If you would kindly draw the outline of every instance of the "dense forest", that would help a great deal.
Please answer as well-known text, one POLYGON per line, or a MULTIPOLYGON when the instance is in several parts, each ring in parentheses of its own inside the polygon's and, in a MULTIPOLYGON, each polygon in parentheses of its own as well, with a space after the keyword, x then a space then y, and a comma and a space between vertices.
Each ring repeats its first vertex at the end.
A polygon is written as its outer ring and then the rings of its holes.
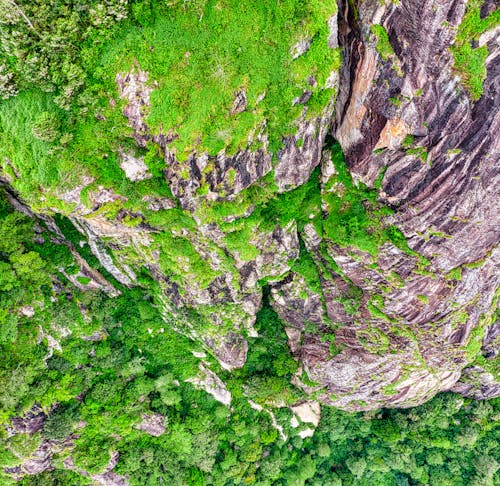
MULTIPOLYGON (((346 21, 363 26, 363 3, 372 9, 399 8, 401 2, 309 0, 253 1, 219 0, 0 0, 0 485, 213 485, 500 486, 500 398, 473 400, 497 395, 481 382, 480 393, 437 393, 452 388, 465 368, 498 381, 498 335, 486 339, 498 318, 498 273, 492 263, 497 242, 469 260, 435 265, 436 247, 428 251, 415 240, 453 242, 453 228, 442 232, 435 223, 408 238, 398 217, 404 204, 387 195, 418 178, 418 188, 442 176, 467 149, 445 147, 445 170, 432 147, 421 144, 422 131, 404 133, 397 145, 373 145, 367 152, 373 163, 365 174, 353 175, 357 152, 331 128, 335 102, 349 91, 338 82, 348 51, 336 38, 353 34, 346 21), (343 359, 343 355, 381 360, 379 376, 362 362, 352 383, 335 385, 338 367, 326 379, 324 370, 343 359), (426 175, 393 182, 390 164, 382 166, 377 158, 397 152, 426 175), (430 317, 413 325, 398 303, 430 317), (450 310, 430 312, 448 298, 450 310), (337 26, 338 7, 350 15, 337 26), (406 301, 406 289, 414 289, 415 299, 406 301), (468 284, 477 293, 470 297, 464 290, 468 284), (398 264, 384 266, 389 254, 398 264)), ((499 24, 500 10, 480 0, 468 0, 448 53, 457 84, 453 87, 461 107, 488 96, 487 42, 478 39, 499 24)), ((391 114, 425 97, 422 87, 405 98, 401 81, 407 67, 398 59, 385 26, 360 27, 357 41, 371 43, 383 73, 381 84, 391 114)), ((454 215, 446 224, 470 222, 467 217, 454 215)), ((410 212, 420 214, 411 201, 410 212)))

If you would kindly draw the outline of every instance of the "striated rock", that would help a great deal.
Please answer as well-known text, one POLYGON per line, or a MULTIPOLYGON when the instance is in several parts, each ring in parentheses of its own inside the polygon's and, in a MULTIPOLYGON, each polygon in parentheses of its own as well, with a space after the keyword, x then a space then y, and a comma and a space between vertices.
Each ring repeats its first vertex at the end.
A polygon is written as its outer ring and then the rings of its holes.
POLYGON ((112 258, 101 239, 103 237, 114 238, 118 238, 123 242, 129 243, 136 242, 146 243, 149 241, 143 232, 134 228, 114 224, 102 217, 97 216, 93 218, 70 217, 74 226, 87 236, 89 245, 92 252, 98 259, 102 266, 121 283, 128 286, 132 285, 136 281, 136 277, 132 269, 127 264, 120 264, 112 258))
MULTIPOLYGON (((17 481, 21 481, 26 475, 36 475, 53 469, 52 462, 53 455, 63 451, 72 449, 76 436, 70 435, 69 437, 61 441, 42 439, 39 445, 21 464, 11 467, 5 467, 4 471, 17 481)), ((35 406, 23 416, 16 416, 11 419, 11 425, 6 426, 8 436, 11 437, 17 434, 27 434, 32 435, 42 430, 46 416, 39 406, 35 406)))
MULTIPOLYGON (((173 153, 165 147, 165 157, 166 167, 164 173, 174 196, 178 198, 183 209, 194 211, 199 205, 199 201, 205 200, 216 201, 228 200, 266 175, 272 170, 271 155, 266 151, 267 143, 267 138, 263 132, 256 135, 256 141, 261 142, 265 147, 254 151, 249 149, 240 151, 232 157, 222 151, 214 157, 207 154, 191 154, 186 162, 179 162, 173 153)), ((249 145, 254 142, 251 138, 249 145)))
POLYGON ((240 113, 244 111, 247 107, 248 102, 245 91, 241 90, 236 93, 235 98, 233 102, 233 105, 230 111, 230 115, 232 115, 240 113))
POLYGON ((147 195, 142 198, 143 201, 148 203, 148 209, 154 211, 158 211, 163 210, 172 209, 176 207, 176 203, 172 199, 166 198, 155 197, 147 195))
POLYGON ((219 339, 209 338, 205 338, 204 341, 210 348, 214 350, 216 356, 222 368, 230 371, 235 368, 241 368, 245 363, 248 350, 248 343, 242 336, 233 332, 231 332, 219 339))
MULTIPOLYGON (((334 108, 334 96, 324 109, 321 115, 309 121, 306 116, 307 110, 304 111, 303 119, 298 122, 296 134, 283 140, 284 147, 277 153, 278 162, 274 170, 274 178, 279 192, 284 192, 307 182, 313 169, 319 165, 321 161, 322 150, 324 141, 329 129, 334 108)), ((308 100, 301 97, 297 103, 303 103, 308 100)), ((337 82, 330 80, 336 89, 337 82)))
MULTIPOLYGON (((453 60, 449 49, 464 12, 464 3, 455 1, 380 3, 375 0, 359 2, 356 17, 347 2, 342 2, 339 34, 345 61, 342 69, 335 124, 335 133, 343 148, 353 179, 372 187, 384 167, 379 201, 394 207, 395 212, 384 222, 401 228, 412 252, 405 252, 391 244, 382 245, 376 257, 353 247, 344 248, 326 243, 327 253, 339 268, 326 270, 319 239, 312 237, 308 249, 315 252, 315 260, 322 269, 322 284, 328 316, 337 326, 335 344, 345 348, 332 357, 329 345, 318 336, 306 335, 298 352, 310 377, 329 390, 322 398, 328 403, 350 410, 364 410, 385 406, 412 406, 423 402, 439 391, 451 389, 472 356, 468 352, 488 329, 499 281, 500 198, 498 160, 500 115, 490 107, 499 105, 497 43, 489 41, 488 74, 481 99, 473 103, 461 88, 453 69, 453 60), (377 51, 376 38, 369 32, 373 24, 384 26, 395 54, 385 57, 377 51), (358 290, 358 309, 347 312, 343 303, 353 283, 358 290), (461 275, 456 278, 450 275, 453 270, 461 275)), ((323 182, 334 174, 328 164, 323 164, 323 182)))
POLYGON ((249 261, 242 260, 235 254, 236 266, 242 278, 242 284, 244 288, 255 288, 258 280, 264 277, 278 277, 290 270, 290 262, 297 258, 299 253, 299 245, 296 226, 295 222, 291 221, 286 227, 276 226, 272 232, 268 232, 258 231, 249 242, 258 249, 259 253, 257 257, 249 261))
MULTIPOLYGON (((292 103, 303 110, 277 152, 271 154, 266 121, 254 129, 238 152, 177 154, 171 145, 175 132, 153 134, 146 122, 155 82, 141 69, 116 75, 117 86, 136 144, 143 149, 152 143, 161 149, 165 163, 163 176, 176 200, 154 194, 141 196, 140 207, 130 211, 133 201, 111 189, 97 185, 89 174, 81 174, 78 185, 59 194, 73 223, 88 239, 90 248, 105 269, 124 285, 136 285, 139 272, 146 268, 158 284, 157 298, 166 324, 197 341, 229 371, 244 365, 248 348, 247 337, 255 337, 254 321, 262 302, 262 283, 267 282, 271 290, 271 304, 284 322, 292 353, 313 384, 295 374, 293 382, 325 403, 351 411, 419 405, 440 391, 451 389, 481 399, 499 394, 494 374, 473 361, 481 351, 485 359, 498 356, 500 328, 493 320, 498 298, 500 254, 500 142, 498 29, 490 29, 475 40, 488 50, 483 95, 474 101, 464 89, 450 50, 466 8, 465 0, 381 2, 377 0, 340 1, 338 14, 329 19, 329 48, 343 48, 343 67, 320 82, 311 74, 292 103), (307 182, 316 166, 321 165, 320 181, 302 205, 308 212, 287 223, 264 224, 255 217, 270 200, 307 182), (330 133, 341 143, 348 170, 338 168, 323 145, 330 133), (311 113, 309 104, 317 89, 327 89, 323 106, 311 113), (291 270, 294 262, 301 259, 303 250, 309 254, 303 275, 291 270), (147 222, 141 211, 163 211, 147 222)), ((193 381, 228 406, 232 398, 218 377, 205 366, 193 381)), ((151 176, 142 158, 122 153, 120 165, 130 180, 143 180, 151 176)), ((228 118, 250 109, 246 91, 238 87, 228 118)), ((290 60, 306 54, 313 42, 305 35, 290 49, 290 60)), ((111 293, 114 289, 82 262, 82 274, 111 293)), ((98 481, 126 481, 113 475, 111 466, 98 481)), ((483 8, 485 16, 494 6, 491 1, 483 8)))
MULTIPOLYGON (((148 73, 141 70, 128 73, 119 73, 116 77, 116 81, 120 98, 127 102, 122 114, 128 118, 129 124, 134 131, 134 138, 138 146, 145 147, 147 142, 151 138, 149 134, 149 128, 144 119, 144 109, 150 106, 150 96, 153 89, 149 82, 148 73)), ((160 141, 163 138, 159 137, 160 141)))
POLYGON ((299 57, 307 52, 310 48, 312 41, 312 39, 308 38, 304 38, 299 41, 290 49, 290 53, 292 57, 292 61, 293 60, 299 57))
MULTIPOLYGON (((52 237, 57 244, 61 244, 67 246, 76 262, 80 267, 80 271, 83 276, 91 279, 90 286, 94 288, 100 288, 112 297, 121 294, 118 290, 104 278, 102 274, 90 266, 86 260, 80 256, 73 243, 67 239, 57 225, 54 219, 50 216, 45 214, 35 213, 29 207, 4 179, 0 175, 0 185, 5 189, 8 201, 15 209, 33 219, 42 221, 45 225, 52 233, 52 237)), ((82 186, 78 187, 73 195, 76 198, 78 194, 78 199, 71 201, 77 203, 77 208, 83 208, 80 199, 80 194, 84 187, 92 182, 92 179, 87 179, 83 176, 82 181, 82 186)))
POLYGON ((30 458, 22 463, 20 466, 10 467, 3 468, 5 472, 13 476, 13 478, 19 481, 26 475, 36 475, 48 470, 52 469, 51 461, 53 454, 51 441, 43 440, 41 444, 34 452, 30 458))

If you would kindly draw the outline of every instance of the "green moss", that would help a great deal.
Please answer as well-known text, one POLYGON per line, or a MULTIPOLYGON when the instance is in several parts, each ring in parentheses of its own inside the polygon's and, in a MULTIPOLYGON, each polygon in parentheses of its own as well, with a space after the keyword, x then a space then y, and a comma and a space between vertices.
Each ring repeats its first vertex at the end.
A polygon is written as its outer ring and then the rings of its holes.
POLYGON ((385 28, 381 25, 371 25, 370 29, 372 33, 376 38, 376 49, 384 61, 388 60, 390 57, 395 56, 394 51, 390 42, 388 34, 385 28))
POLYGON ((448 279, 459 281, 462 279, 462 269, 461 267, 457 267, 453 269, 446 275, 448 279))
POLYGON ((384 177, 387 170, 387 166, 383 166, 381 170, 374 183, 374 188, 378 190, 379 192, 382 188, 382 182, 384 177))
POLYGON ((201 257, 189 239, 175 236, 166 231, 159 235, 155 235, 155 242, 159 245, 160 251, 160 267, 165 274, 169 276, 175 281, 189 285, 196 282, 203 288, 206 288, 218 273, 214 271, 206 260, 201 257))
POLYGON ((324 187, 323 200, 327 207, 327 215, 322 224, 324 234, 333 242, 343 247, 351 245, 376 256, 380 246, 389 241, 407 254, 418 256, 415 252, 410 249, 402 232, 394 226, 387 226, 384 222, 385 217, 392 213, 391 209, 378 203, 378 191, 367 187, 361 182, 354 183, 339 146, 334 144, 331 149, 332 160, 335 166, 337 174, 331 177, 324 187))
POLYGON ((374 326, 375 327, 369 327, 365 329, 360 330, 356 333, 358 341, 362 344, 364 349, 369 352, 375 354, 380 354, 387 353, 390 349, 390 340, 388 336, 379 328, 374 326))
POLYGON ((485 18, 481 20, 480 11, 484 0, 468 0, 466 11, 457 32, 454 45, 450 48, 454 58, 454 66, 461 77, 462 83, 469 93, 472 100, 478 100, 481 96, 483 92, 483 84, 487 74, 485 63, 488 54, 488 50, 486 46, 475 48, 471 45, 473 41, 477 41, 480 35, 484 32, 500 24, 500 9, 497 9, 485 18))
POLYGON ((390 103, 398 108, 400 108, 402 103, 401 99, 397 97, 390 97, 389 100, 390 103))
POLYGON ((135 217, 130 215, 126 215, 122 220, 121 222, 126 226, 131 227, 136 227, 142 223, 143 221, 142 217, 138 216, 135 217))
POLYGON ((309 378, 309 375, 303 370, 301 375, 300 378, 302 382, 306 385, 311 387, 315 387, 322 386, 320 383, 313 380, 309 378))
POLYGON ((379 309, 379 307, 374 303, 372 299, 367 303, 367 308, 371 315, 374 319, 379 319, 389 323, 394 321, 393 320, 393 319, 379 309))
POLYGON ((300 248, 299 258, 294 263, 291 269, 294 272, 302 276, 305 280, 309 288, 314 292, 322 296, 322 288, 318 269, 313 258, 306 249, 302 239, 299 240, 300 248))
POLYGON ((475 358, 479 355, 482 345, 485 333, 485 332, 498 316, 498 304, 500 297, 500 286, 497 286, 490 310, 480 316, 478 325, 471 331, 468 342, 466 345, 466 355, 469 362, 473 362, 475 358))
POLYGON ((406 152, 409 155, 414 155, 422 160, 422 162, 426 163, 429 159, 429 155, 426 147, 412 147, 414 148, 407 149, 406 152))
POLYGON ((358 311, 361 305, 363 297, 363 293, 362 289, 353 284, 352 282, 348 281, 348 290, 342 293, 338 300, 343 306, 345 311, 349 315, 355 315, 358 311))
POLYGON ((414 136, 412 135, 406 135, 402 143, 402 147, 406 149, 408 149, 412 147, 414 143, 414 136))
POLYGON ((237 252, 241 260, 246 261, 255 259, 260 253, 259 249, 249 241, 253 234, 253 227, 249 225, 242 230, 231 232, 226 235, 224 240, 226 248, 231 252, 237 252))

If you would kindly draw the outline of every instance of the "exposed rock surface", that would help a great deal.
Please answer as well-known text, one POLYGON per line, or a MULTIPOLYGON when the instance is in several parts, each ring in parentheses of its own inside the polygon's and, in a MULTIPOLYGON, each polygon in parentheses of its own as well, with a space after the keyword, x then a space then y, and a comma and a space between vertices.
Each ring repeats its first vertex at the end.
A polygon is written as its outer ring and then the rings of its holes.
MULTIPOLYGON (((64 440, 60 441, 42 439, 38 447, 22 460, 21 464, 15 466, 3 468, 5 472, 12 476, 15 480, 20 481, 25 475, 36 475, 52 469, 52 459, 55 454, 72 447, 74 442, 75 436, 71 435, 64 440)), ((37 406, 35 406, 23 416, 12 417, 11 424, 6 427, 8 436, 11 437, 18 434, 27 434, 32 435, 42 430, 46 417, 45 413, 37 406)))
POLYGON ((199 364, 200 372, 196 377, 187 379, 186 381, 204 389, 208 393, 212 395, 217 400, 227 406, 229 406, 232 398, 224 383, 215 373, 202 363, 199 364))
POLYGON ((120 155, 121 161, 120 166, 125 173, 126 177, 132 181, 139 181, 151 178, 152 174, 148 171, 148 167, 144 162, 143 158, 139 158, 135 157, 131 154, 123 152, 120 155))
POLYGON ((364 292, 358 321, 347 314, 328 295, 342 292, 343 280, 333 278, 323 285, 328 315, 333 322, 341 322, 336 342, 347 347, 332 359, 324 342, 307 342, 303 344, 302 356, 312 378, 327 385, 331 403, 346 408, 364 409, 382 405, 408 406, 420 403, 438 391, 451 388, 467 363, 467 349, 488 326, 498 286, 500 219, 500 176, 498 167, 500 115, 494 107, 499 105, 497 45, 492 38, 483 95, 478 102, 472 102, 460 86, 449 49, 465 9, 464 1, 381 3, 368 0, 358 4, 357 18, 345 1, 341 7, 340 36, 345 62, 341 75, 335 132, 343 148, 352 177, 373 187, 382 168, 386 167, 379 198, 396 210, 389 220, 401 229, 411 249, 428 259, 424 268, 410 255, 389 244, 381 247, 377 259, 356 249, 327 245, 328 253, 346 277, 364 292), (388 33, 395 55, 386 60, 377 52, 376 41, 369 31, 372 24, 382 24, 388 33), (388 317, 378 318, 369 311, 368 299, 386 288, 380 310, 388 317), (407 135, 413 135, 413 146, 424 148, 416 155, 400 145, 407 135), (391 280, 391 272, 397 272, 403 283, 397 286, 391 280), (450 278, 449 271, 461 268, 461 279, 450 278), (380 338, 389 340, 385 351, 380 338), (373 349, 361 343, 373 341, 373 349), (380 154, 372 152, 385 147, 380 154))
POLYGON ((142 418, 142 422, 137 426, 138 429, 143 431, 150 435, 156 437, 160 436, 165 433, 166 429, 164 423, 164 417, 157 413, 151 413, 149 414, 143 414, 142 418))
POLYGON ((319 402, 306 402, 291 407, 292 411, 302 422, 306 423, 310 423, 317 427, 319 423, 320 419, 321 412, 319 402))
POLYGON ((462 375, 461 380, 450 389, 467 397, 478 399, 483 399, 492 398, 500 396, 500 384, 497 378, 492 374, 488 372, 479 366, 473 366, 465 369, 462 375))

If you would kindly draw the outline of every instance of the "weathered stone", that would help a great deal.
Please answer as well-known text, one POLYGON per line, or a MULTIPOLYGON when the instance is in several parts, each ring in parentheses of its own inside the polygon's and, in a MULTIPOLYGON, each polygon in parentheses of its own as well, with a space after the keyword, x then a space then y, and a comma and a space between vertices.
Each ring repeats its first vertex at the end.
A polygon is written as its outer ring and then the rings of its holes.
POLYGON ((142 415, 142 419, 141 423, 137 427, 137 429, 141 430, 152 436, 156 437, 160 436, 165 433, 166 429, 164 423, 164 417, 157 413, 147 413, 142 415))
POLYGON ((187 379, 186 381, 194 385, 203 389, 217 400, 227 406, 229 406, 232 398, 224 383, 220 378, 203 363, 199 363, 200 373, 195 377, 187 379))
POLYGON ((231 110, 230 111, 230 115, 241 113, 246 109, 248 102, 245 91, 241 90, 236 93, 231 110))
POLYGON ((126 177, 132 181, 140 181, 151 178, 152 176, 147 166, 144 162, 144 158, 140 157, 136 157, 131 154, 126 153, 122 151, 120 154, 120 166, 125 173, 126 177))
MULTIPOLYGON (((345 409, 362 410, 384 406, 411 406, 423 402, 437 392, 451 388, 468 362, 467 347, 473 338, 472 330, 483 325, 484 316, 491 316, 499 277, 500 176, 498 165, 500 115, 491 107, 499 104, 498 63, 492 62, 499 47, 491 39, 488 44, 491 54, 487 61, 488 74, 481 99, 473 104, 461 89, 452 70, 453 61, 449 48, 465 9, 462 3, 451 0, 438 3, 402 1, 398 4, 368 0, 358 5, 357 23, 346 1, 341 3, 340 40, 344 50, 335 132, 344 150, 353 178, 372 187, 383 166, 387 167, 382 183, 381 200, 396 210, 384 224, 396 224, 403 232, 411 249, 428 259, 425 265, 414 256, 388 244, 380 248, 377 259, 356 249, 327 245, 329 254, 343 274, 332 271, 322 281, 328 315, 333 322, 343 323, 335 332, 337 345, 345 346, 344 350, 332 358, 328 345, 312 334, 304 337, 299 355, 310 377, 326 386, 329 392, 322 397, 326 402, 345 409), (385 62, 377 52, 372 38, 364 34, 372 24, 382 24, 387 31, 396 56, 385 62), (351 316, 340 302, 348 292, 347 279, 361 290, 358 310, 351 316), (407 153, 401 142, 409 134, 414 135, 413 144, 423 149, 424 156, 407 153), (386 289, 377 302, 384 317, 374 314, 372 297, 381 293, 380 288, 386 289), (461 267, 461 280, 453 280, 447 273, 461 267), (375 155, 374 149, 384 149, 375 155)), ((319 262, 321 258, 317 240, 307 248, 315 251, 319 262)), ((325 162, 323 181, 335 172, 325 162)))
POLYGON ((482 400, 500 396, 500 381, 492 374, 488 372, 479 366, 472 366, 464 369, 461 378, 450 390, 464 396, 482 400))

